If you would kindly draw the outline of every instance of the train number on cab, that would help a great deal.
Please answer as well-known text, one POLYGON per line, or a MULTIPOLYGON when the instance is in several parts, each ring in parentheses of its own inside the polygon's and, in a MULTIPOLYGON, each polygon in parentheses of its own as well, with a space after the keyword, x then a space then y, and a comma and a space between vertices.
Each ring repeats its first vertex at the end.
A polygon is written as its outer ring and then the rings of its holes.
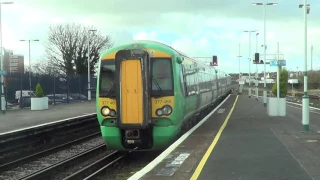
POLYGON ((163 100, 159 99, 161 100, 155 100, 155 104, 162 104, 162 103, 166 104, 171 103, 171 100, 163 100))
POLYGON ((116 104, 116 101, 114 100, 104 100, 103 102, 102 100, 102 105, 112 105, 116 104))

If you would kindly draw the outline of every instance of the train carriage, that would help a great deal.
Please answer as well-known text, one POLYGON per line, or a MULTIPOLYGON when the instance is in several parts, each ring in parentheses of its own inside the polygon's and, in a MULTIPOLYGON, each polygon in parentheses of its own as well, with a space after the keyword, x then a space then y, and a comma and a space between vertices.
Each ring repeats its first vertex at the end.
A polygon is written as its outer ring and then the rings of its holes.
POLYGON ((97 114, 101 130, 102 136, 109 149, 123 150, 126 151, 137 147, 141 150, 157 150, 165 148, 173 142, 187 126, 195 124, 197 117, 211 109, 218 100, 230 92, 231 86, 231 81, 230 77, 211 66, 200 63, 167 45, 161 43, 150 41, 136 41, 131 43, 109 49, 101 55, 98 70, 96 102, 97 114))

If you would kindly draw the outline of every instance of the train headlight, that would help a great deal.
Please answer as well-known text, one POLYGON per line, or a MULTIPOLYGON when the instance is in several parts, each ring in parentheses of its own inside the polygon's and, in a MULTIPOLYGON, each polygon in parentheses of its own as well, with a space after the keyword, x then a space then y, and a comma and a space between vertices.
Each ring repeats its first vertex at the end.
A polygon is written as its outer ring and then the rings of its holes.
POLYGON ((106 107, 102 107, 101 110, 101 114, 104 116, 110 116, 115 117, 116 115, 116 111, 112 109, 109 109, 111 108, 104 106, 106 107))
POLYGON ((156 115, 159 116, 166 115, 170 115, 172 112, 172 107, 169 105, 165 105, 161 108, 156 110, 156 115))
POLYGON ((117 116, 116 115, 116 111, 114 110, 110 110, 109 115, 113 117, 117 116))
POLYGON ((163 114, 168 115, 170 115, 172 111, 172 109, 170 105, 165 105, 164 107, 163 105, 162 111, 163 109, 163 114))
POLYGON ((163 115, 162 109, 157 109, 156 111, 156 115, 159 116, 163 115))
POLYGON ((102 115, 107 116, 109 115, 110 111, 111 110, 107 107, 103 107, 101 110, 102 115))

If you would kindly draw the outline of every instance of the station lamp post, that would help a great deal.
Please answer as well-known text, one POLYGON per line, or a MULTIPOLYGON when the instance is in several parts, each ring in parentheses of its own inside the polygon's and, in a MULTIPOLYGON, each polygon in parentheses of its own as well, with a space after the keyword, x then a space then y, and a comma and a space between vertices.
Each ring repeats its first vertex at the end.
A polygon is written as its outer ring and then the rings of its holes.
MULTIPOLYGON (((258 99, 258 89, 259 91, 258 87, 259 83, 258 78, 258 66, 257 65, 259 64, 256 64, 256 76, 255 74, 256 80, 256 94, 255 92, 256 96, 256 99, 258 99)), ((260 53, 258 51, 258 37, 259 33, 257 31, 256 36, 256 53, 260 53)))
POLYGON ((313 71, 313 45, 311 45, 311 71, 313 71))
POLYGON ((300 4, 299 7, 300 8, 304 8, 304 93, 302 101, 302 107, 303 105, 302 112, 302 121, 303 129, 302 127, 303 132, 305 132, 309 131, 309 99, 307 91, 308 87, 307 68, 307 14, 309 14, 310 10, 310 6, 311 5, 307 4, 307 0, 304 0, 304 4, 300 4))
POLYGON ((40 41, 37 39, 32 39, 24 40, 25 39, 19 41, 24 41, 22 42, 27 41, 28 42, 29 56, 29 85, 30 91, 29 89, 30 93, 29 91, 30 95, 30 99, 31 97, 31 88, 32 90, 31 81, 31 70, 32 72, 31 67, 31 59, 30 46, 30 42, 33 41, 40 41))
POLYGON ((263 5, 264 9, 263 11, 264 17, 264 46, 263 44, 264 50, 264 82, 263 99, 264 105, 266 108, 267 104, 267 96, 266 79, 266 51, 267 47, 266 42, 266 6, 269 5, 278 5, 278 3, 269 3, 265 2, 268 0, 264 0, 266 1, 263 3, 252 3, 252 5, 263 5))
POLYGON ((249 93, 248 91, 249 98, 251 98, 251 84, 250 86, 251 82, 251 62, 252 64, 251 57, 251 32, 258 32, 255 30, 247 30, 242 32, 247 32, 249 35, 249 90, 248 88, 249 93))
POLYGON ((91 99, 91 84, 90 79, 91 81, 90 74, 90 37, 89 39, 90 35, 90 32, 93 32, 93 36, 95 31, 96 32, 98 30, 89 30, 88 35, 88 61, 87 59, 88 63, 87 61, 88 67, 88 100, 90 103, 91 99))
POLYGON ((4 57, 2 41, 2 19, 1 15, 2 11, 1 12, 2 8, 2 5, 5 4, 13 4, 13 2, 0 2, 0 39, 1 53, 1 57, 0 55, 1 59, 0 58, 1 62, 1 71, 0 69, 1 75, 1 103, 0 101, 2 113, 5 114, 6 107, 5 106, 5 102, 4 85, 4 57))
POLYGON ((241 75, 240 70, 240 63, 241 65, 240 59, 242 56, 240 54, 240 43, 239 46, 239 55, 237 56, 239 60, 239 93, 242 93, 242 89, 240 85, 240 80, 241 76, 240 73, 241 75))

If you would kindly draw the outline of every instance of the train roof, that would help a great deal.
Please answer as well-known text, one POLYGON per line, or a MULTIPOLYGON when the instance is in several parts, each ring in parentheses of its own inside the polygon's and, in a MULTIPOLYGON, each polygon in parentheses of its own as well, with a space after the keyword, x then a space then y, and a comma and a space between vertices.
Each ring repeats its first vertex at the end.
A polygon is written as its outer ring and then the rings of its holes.
MULTIPOLYGON (((102 53, 102 56, 104 56, 104 55, 117 50, 120 49, 127 47, 125 46, 130 46, 130 45, 139 43, 140 44, 146 44, 163 47, 164 48, 173 52, 174 53, 178 54, 192 60, 193 61, 199 64, 201 64, 205 66, 209 66, 206 64, 200 61, 196 60, 195 59, 190 57, 184 53, 168 45, 157 41, 147 40, 133 40, 135 41, 118 46, 111 48, 107 50, 102 53)), ((212 68, 223 73, 227 75, 228 74, 224 72, 215 68, 215 67, 210 66, 211 67, 212 68)))

